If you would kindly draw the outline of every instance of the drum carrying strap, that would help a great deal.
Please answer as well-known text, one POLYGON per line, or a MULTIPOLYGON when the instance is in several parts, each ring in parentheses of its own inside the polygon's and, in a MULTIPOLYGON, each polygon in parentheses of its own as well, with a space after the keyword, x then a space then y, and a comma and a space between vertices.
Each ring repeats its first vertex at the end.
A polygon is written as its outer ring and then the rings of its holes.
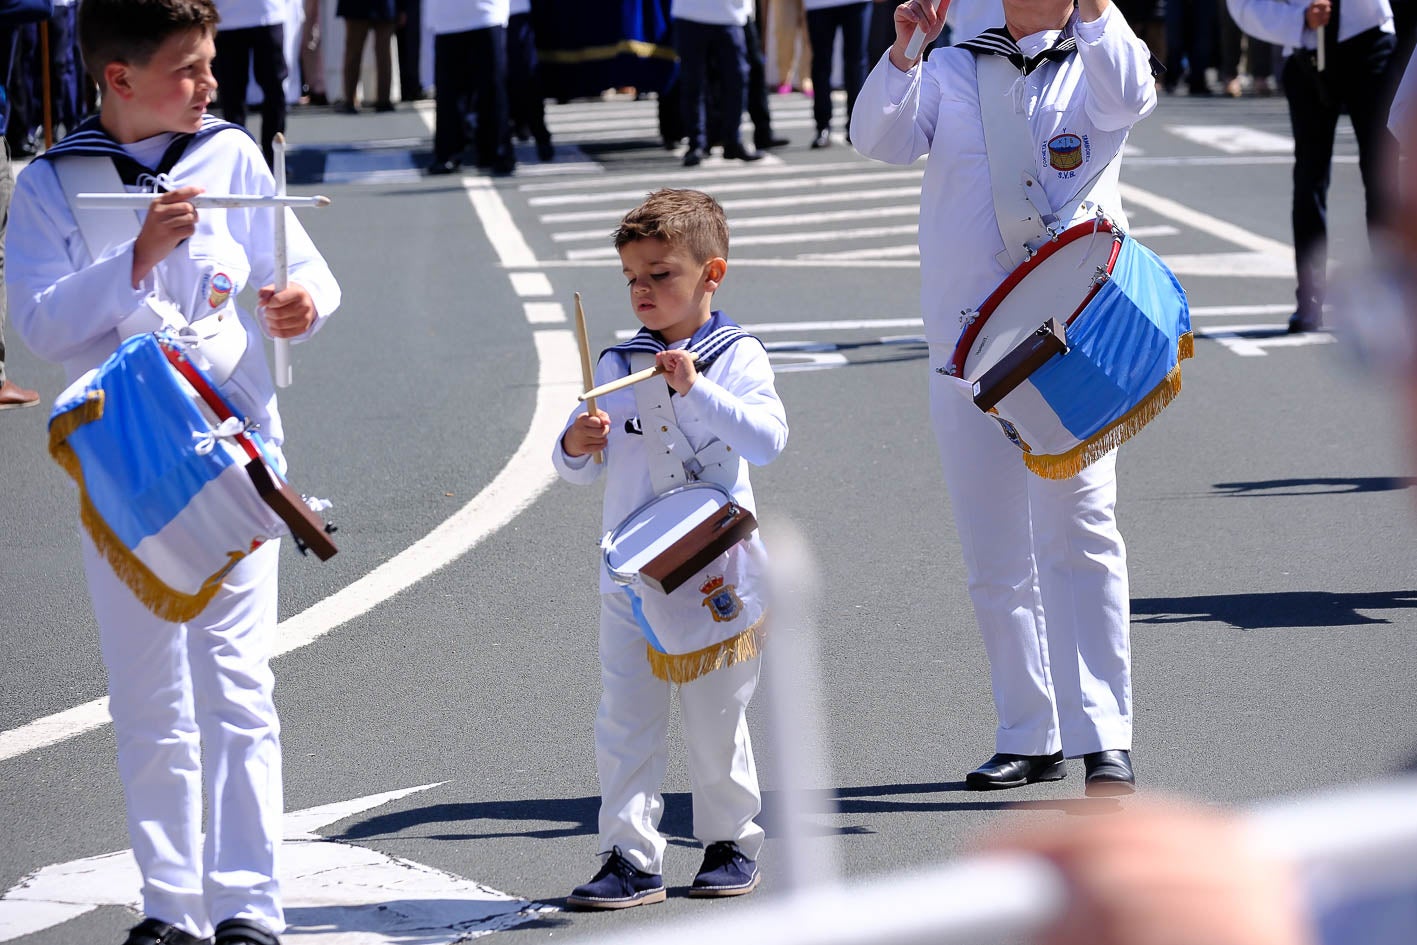
MULTIPOLYGON (((711 474, 712 470, 725 464, 731 457, 729 446, 717 439, 698 451, 693 449, 687 437, 679 427, 668 384, 653 380, 635 385, 634 390, 642 431, 645 436, 651 484, 657 495, 701 478, 718 482, 720 477, 711 474)), ((650 352, 637 351, 629 353, 631 372, 643 370, 654 366, 655 355, 650 352)))
POLYGON ((1036 150, 1027 113, 1028 104, 1016 101, 1016 88, 1023 77, 1019 69, 1004 56, 984 54, 975 56, 981 115, 997 222, 1005 247, 997 259, 1004 268, 1012 270, 1026 261, 1037 247, 1067 226, 1080 206, 1095 202, 1093 195, 1116 194, 1120 165, 1121 149, 1094 175, 1086 180, 1063 205, 1066 217, 1052 210, 1037 174, 1036 150))

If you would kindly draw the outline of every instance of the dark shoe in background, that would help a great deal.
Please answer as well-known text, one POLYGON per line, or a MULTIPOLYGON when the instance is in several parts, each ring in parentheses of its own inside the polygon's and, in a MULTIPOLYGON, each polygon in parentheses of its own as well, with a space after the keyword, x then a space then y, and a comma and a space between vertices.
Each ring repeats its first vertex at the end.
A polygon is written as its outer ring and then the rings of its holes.
POLYGON ((810 146, 813 149, 819 149, 829 147, 832 143, 829 129, 822 129, 817 132, 810 146))
POLYGON ((765 156, 763 152, 755 150, 749 150, 740 143, 723 146, 723 158, 751 162, 759 161, 765 156))
POLYGON ((703 151, 696 147, 692 147, 683 155, 682 163, 684 167, 694 167, 701 164, 704 156, 703 151))
POLYGON ((435 159, 433 163, 427 168, 427 173, 432 176, 447 175, 459 172, 462 168, 462 161, 458 159, 435 159))
POLYGON ((772 135, 755 138, 755 146, 760 150, 768 150, 789 145, 790 141, 786 138, 772 135))
POLYGON ((123 945, 211 945, 212 940, 199 938, 165 922, 154 918, 147 918, 131 929, 123 945))

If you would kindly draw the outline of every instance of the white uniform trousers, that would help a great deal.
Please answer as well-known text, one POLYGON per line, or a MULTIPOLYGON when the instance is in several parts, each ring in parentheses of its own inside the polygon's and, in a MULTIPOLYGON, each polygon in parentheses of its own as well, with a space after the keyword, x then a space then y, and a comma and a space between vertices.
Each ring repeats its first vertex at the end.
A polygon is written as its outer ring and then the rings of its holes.
POLYGON ((1061 749, 1070 757, 1107 749, 1130 749, 1132 728, 1129 635, 1129 593, 1124 544, 1115 522, 1115 450, 1068 480, 1047 480, 1025 469, 1018 450, 993 421, 961 393, 965 382, 934 372, 941 362, 936 351, 930 377, 931 414, 967 571, 969 590, 989 660, 997 716, 996 751, 1024 755, 1050 754, 1061 749))
POLYGON ((109 682, 110 708, 118 744, 118 767, 125 793, 129 834, 143 880, 144 913, 200 936, 210 935, 213 924, 231 917, 251 918, 280 933, 285 927, 276 879, 283 803, 279 725, 272 697, 274 680, 267 661, 276 622, 279 541, 269 541, 238 563, 208 606, 193 620, 179 625, 156 618, 122 584, 85 535, 84 560, 109 682), (201 836, 203 785, 211 806, 205 848, 201 836))
MULTIPOLYGON (((600 642, 602 690, 595 726, 596 756, 602 798, 599 817, 600 851, 607 855, 615 846, 641 870, 660 874, 666 842, 658 830, 663 809, 662 786, 668 760, 667 733, 671 700, 671 684, 652 675, 646 653, 646 640, 635 620, 627 594, 618 592, 602 595, 600 642)), ((733 840, 747 858, 757 859, 765 834, 755 820, 761 809, 760 792, 745 713, 759 678, 760 660, 756 659, 708 673, 678 687, 693 802, 693 832, 702 844, 733 840)))

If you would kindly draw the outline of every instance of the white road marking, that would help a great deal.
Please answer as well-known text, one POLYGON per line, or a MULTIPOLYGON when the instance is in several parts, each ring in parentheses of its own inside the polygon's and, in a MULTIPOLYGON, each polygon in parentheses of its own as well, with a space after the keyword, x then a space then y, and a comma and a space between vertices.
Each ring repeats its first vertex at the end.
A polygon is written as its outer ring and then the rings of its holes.
POLYGON ((522 298, 553 296, 553 289, 548 278, 544 273, 536 272, 511 272, 510 277, 514 290, 522 298))
MULTIPOLYGON (((804 165, 782 165, 766 168, 733 163, 723 165, 721 169, 692 173, 696 180, 709 181, 755 180, 785 176, 801 175, 804 165)), ((618 174, 609 174, 596 180, 597 186, 613 187, 635 185, 643 189, 656 187, 664 184, 665 170, 618 174)), ((521 193, 540 194, 583 189, 587 182, 580 180, 526 183, 517 188, 521 193)), ((807 165, 805 169, 815 174, 830 171, 858 171, 868 166, 857 160, 807 165)), ((915 173, 924 173, 922 167, 915 173)))
POLYGON ((564 305, 558 302, 526 302, 524 306, 524 312, 528 322, 534 325, 565 323, 567 319, 566 311, 564 305))
POLYGON ((1296 276, 1293 258, 1280 258, 1264 253, 1203 253, 1199 254, 1160 254, 1163 260, 1177 276, 1267 278, 1293 280, 1296 276))
MULTIPOLYGON (((293 945, 450 945, 475 936, 514 927, 555 909, 515 897, 422 864, 318 835, 317 829, 439 785, 429 784, 285 814, 282 852, 282 896, 290 927, 281 936, 293 945)), ((45 867, 30 874, 0 897, 0 943, 42 931, 104 906, 123 906, 141 914, 141 878, 130 849, 45 867)))
MULTIPOLYGON (((712 186, 714 197, 722 193, 761 191, 780 192, 787 189, 812 189, 878 181, 920 180, 923 172, 917 169, 886 171, 867 171, 846 174, 801 176, 786 180, 766 177, 745 181, 737 180, 712 186)), ((615 202, 622 203, 642 200, 646 193, 642 187, 628 190, 601 190, 533 197, 528 200, 529 205, 537 207, 615 202)), ((686 177, 680 185, 700 185, 698 178, 686 177)), ((802 167, 796 166, 791 169, 801 174, 802 167)), ((665 177, 662 173, 657 179, 662 183, 665 177)))
POLYGON ((1282 348, 1301 347, 1334 343, 1336 339, 1332 334, 1325 332, 1311 332, 1296 334, 1288 334, 1286 324, 1244 324, 1240 325, 1210 326, 1194 331, 1197 337, 1215 340, 1237 355, 1244 357, 1266 357, 1270 348, 1282 348))
POLYGON ((490 178, 476 176, 463 178, 463 186, 503 266, 528 268, 535 267, 536 259, 495 188, 490 178))
POLYGON ((1294 143, 1291 137, 1239 125, 1168 125, 1165 130, 1178 137, 1216 149, 1228 154, 1270 153, 1279 154, 1293 154, 1294 143))
POLYGON ((1128 184, 1122 183, 1120 187, 1121 196, 1127 201, 1138 204, 1160 215, 1215 236, 1250 250, 1279 258, 1292 260, 1293 248, 1288 244, 1253 233, 1237 225, 1194 209, 1167 198, 1128 184))
MULTIPOLYGON (((754 217, 750 216, 737 218, 729 225, 735 234, 745 229, 752 229, 787 226, 800 227, 852 220, 877 219, 892 217, 918 217, 919 205, 912 203, 907 205, 881 206, 824 212, 754 217)), ((588 230, 561 231, 552 235, 553 242, 566 242, 608 239, 605 227, 588 230)), ((816 233, 802 233, 800 239, 816 239, 816 233)), ((735 235, 732 239, 733 245, 742 245, 744 239, 735 235)))
MULTIPOLYGON (((857 202, 861 201, 906 198, 914 199, 918 213, 919 186, 854 190, 842 192, 832 191, 814 194, 795 194, 775 197, 723 199, 718 202, 731 217, 730 228, 735 230, 742 225, 745 218, 736 215, 738 211, 787 207, 798 207, 811 204, 857 202)), ((555 224, 601 221, 611 226, 619 220, 624 210, 617 208, 544 214, 539 217, 542 223, 555 224)))

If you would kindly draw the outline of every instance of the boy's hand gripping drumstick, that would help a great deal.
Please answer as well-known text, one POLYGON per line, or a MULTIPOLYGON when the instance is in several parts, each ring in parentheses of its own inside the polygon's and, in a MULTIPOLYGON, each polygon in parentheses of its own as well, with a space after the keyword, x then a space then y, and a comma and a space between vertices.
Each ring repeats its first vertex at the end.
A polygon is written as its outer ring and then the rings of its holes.
MULTIPOLYGON (((657 365, 628 375, 587 391, 579 396, 579 401, 593 403, 593 399, 641 382, 666 373, 662 368, 657 365)), ((697 353, 690 351, 685 351, 690 359, 696 362, 698 358, 697 353)))
MULTIPOLYGON (((587 328, 580 293, 574 293, 576 321, 576 329, 578 338, 584 386, 589 389, 593 383, 593 371, 591 362, 587 328)), ((594 416, 597 408, 593 397, 581 395, 578 400, 587 403, 588 415, 594 416)), ((598 451, 593 454, 593 459, 596 464, 603 464, 603 454, 598 451)))

